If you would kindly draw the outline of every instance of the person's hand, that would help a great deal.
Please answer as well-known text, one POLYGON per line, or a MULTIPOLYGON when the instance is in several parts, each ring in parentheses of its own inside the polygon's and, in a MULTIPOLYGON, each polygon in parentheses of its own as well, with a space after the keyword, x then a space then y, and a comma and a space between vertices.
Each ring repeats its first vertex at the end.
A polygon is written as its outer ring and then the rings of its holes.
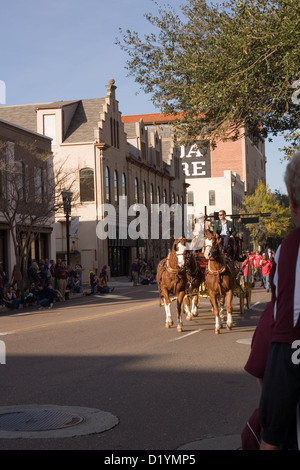
POLYGON ((279 450, 279 448, 280 447, 269 444, 262 440, 261 442, 260 449, 261 450, 279 450))

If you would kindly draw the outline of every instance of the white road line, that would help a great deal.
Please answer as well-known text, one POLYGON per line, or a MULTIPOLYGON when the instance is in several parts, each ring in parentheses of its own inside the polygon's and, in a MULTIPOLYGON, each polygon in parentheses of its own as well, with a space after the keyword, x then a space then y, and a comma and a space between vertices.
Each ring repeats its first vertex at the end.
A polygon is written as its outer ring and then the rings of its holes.
POLYGON ((236 341, 237 343, 242 344, 251 345, 252 341, 252 338, 247 338, 243 339, 240 339, 236 341))
POLYGON ((172 342, 180 340, 192 335, 197 333, 201 331, 202 331, 202 329, 198 329, 198 330, 193 331, 185 335, 181 336, 178 337, 173 339, 169 340, 169 342, 172 342))
POLYGON ((255 303, 251 305, 251 308, 255 307, 255 306, 260 304, 259 300, 258 302, 255 303))

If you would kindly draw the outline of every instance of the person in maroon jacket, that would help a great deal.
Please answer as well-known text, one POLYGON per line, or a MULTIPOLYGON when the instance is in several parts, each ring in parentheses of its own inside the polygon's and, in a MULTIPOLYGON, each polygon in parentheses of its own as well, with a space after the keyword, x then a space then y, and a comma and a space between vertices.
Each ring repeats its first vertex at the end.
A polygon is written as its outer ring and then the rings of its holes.
POLYGON ((55 265, 54 270, 54 274, 57 281, 57 283, 58 289, 64 299, 65 295, 67 283, 67 273, 66 266, 65 262, 60 259, 57 259, 57 263, 55 265))
POLYGON ((300 342, 300 152, 297 152, 292 158, 287 167, 285 175, 285 181, 290 201, 290 208, 292 217, 295 223, 296 227, 284 240, 276 252, 274 263, 271 273, 272 302, 274 311, 274 321, 272 328, 266 366, 263 379, 262 392, 259 407, 259 418, 261 426, 261 450, 300 449, 299 442, 297 442, 297 413, 299 416, 300 384, 300 354, 299 350, 300 342))

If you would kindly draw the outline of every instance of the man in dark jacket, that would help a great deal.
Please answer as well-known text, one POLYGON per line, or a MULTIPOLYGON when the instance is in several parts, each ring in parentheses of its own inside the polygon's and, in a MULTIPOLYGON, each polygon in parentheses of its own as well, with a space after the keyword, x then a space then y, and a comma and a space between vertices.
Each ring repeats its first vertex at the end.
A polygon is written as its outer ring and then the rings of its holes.
POLYGON ((214 225, 214 230, 217 234, 217 235, 221 237, 223 241, 223 249, 226 254, 228 246, 228 245, 230 237, 234 237, 236 235, 236 231, 234 227, 234 225, 232 221, 226 219, 226 214, 225 210, 220 210, 219 213, 219 219, 214 225))
POLYGON ((52 288, 48 285, 49 286, 43 286, 41 283, 38 287, 38 294, 37 292, 38 302, 39 308, 42 309, 46 307, 51 308, 52 308, 54 299, 54 293, 52 288))

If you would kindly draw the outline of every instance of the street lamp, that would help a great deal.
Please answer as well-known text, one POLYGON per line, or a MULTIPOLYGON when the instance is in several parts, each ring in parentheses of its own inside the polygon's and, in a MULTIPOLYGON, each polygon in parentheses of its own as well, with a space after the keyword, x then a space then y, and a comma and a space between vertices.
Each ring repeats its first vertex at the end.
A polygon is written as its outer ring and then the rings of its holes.
POLYGON ((66 216, 66 232, 67 252, 67 264, 69 267, 70 263, 70 241, 69 226, 69 222, 71 211, 71 205, 73 193, 69 190, 63 190, 61 193, 63 201, 64 212, 66 216))

